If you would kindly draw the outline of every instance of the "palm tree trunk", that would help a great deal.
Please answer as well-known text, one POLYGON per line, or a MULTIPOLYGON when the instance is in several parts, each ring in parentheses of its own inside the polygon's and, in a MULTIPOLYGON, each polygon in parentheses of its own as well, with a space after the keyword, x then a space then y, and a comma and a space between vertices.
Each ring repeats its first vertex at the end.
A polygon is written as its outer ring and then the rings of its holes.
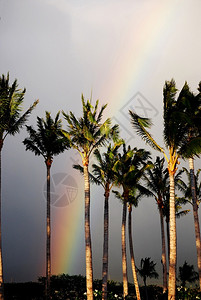
POLYGON ((135 288, 136 292, 137 300, 141 300, 139 287, 137 275, 135 263, 134 254, 132 238, 132 206, 130 203, 129 208, 129 218, 128 222, 129 240, 130 249, 131 263, 133 276, 135 288))
POLYGON ((175 205, 175 191, 174 176, 174 172, 170 170, 169 169, 170 187, 170 200, 169 198, 170 206, 169 204, 170 210, 170 248, 169 267, 169 275, 168 294, 168 300, 175 300, 176 292, 176 255, 177 257, 176 248, 177 250, 176 241, 176 224, 175 205))
POLYGON ((88 166, 88 162, 84 162, 84 174, 85 194, 85 245, 86 265, 86 278, 87 296, 87 300, 93 300, 93 277, 92 258, 92 248, 91 241, 90 222, 90 190, 89 177, 88 166))
POLYGON ((1 188, 1 154, 3 143, 4 142, 0 141, 0 300, 4 300, 4 287, 3 272, 3 268, 2 251, 2 245, 1 228, 1 208, 2 204, 1 197, 1 191, 2 193, 1 188))
POLYGON ((46 237, 46 298, 47 300, 51 299, 50 292, 50 287, 51 269, 51 248, 50 250, 51 244, 51 226, 50 203, 50 173, 51 163, 48 163, 48 161, 46 162, 47 170, 47 207, 46 232, 47 236, 46 237))
POLYGON ((108 249, 109 231, 109 190, 109 185, 107 182, 105 190, 105 195, 104 214, 104 233, 103 252, 103 260, 102 279, 102 300, 107 300, 107 289, 108 271, 108 249))
POLYGON ((145 292, 146 296, 146 300, 148 300, 148 294, 146 282, 146 277, 144 280, 145 292))
POLYGON ((166 217, 166 227, 167 235, 168 249, 168 262, 169 264, 170 250, 170 241, 169 226, 169 219, 168 221, 166 217))
POLYGON ((189 167, 190 171, 191 189, 192 196, 193 212, 194 217, 195 235, 196 241, 197 259, 198 271, 199 275, 199 279, 200 291, 201 289, 201 247, 200 228, 199 221, 198 210, 197 199, 196 188, 194 170, 194 160, 193 158, 189 158, 189 167))
POLYGON ((127 209, 127 205, 126 201, 124 201, 123 206, 122 223, 122 231, 121 235, 122 239, 122 263, 123 281, 123 296, 124 300, 125 298, 128 294, 128 286, 127 269, 127 264, 126 247, 126 219, 127 209))
POLYGON ((164 219, 162 209, 163 208, 159 206, 160 219, 161 227, 161 232, 162 248, 162 257, 163 273, 163 293, 165 293, 167 289, 167 268, 166 253, 165 238, 164 223, 164 219))

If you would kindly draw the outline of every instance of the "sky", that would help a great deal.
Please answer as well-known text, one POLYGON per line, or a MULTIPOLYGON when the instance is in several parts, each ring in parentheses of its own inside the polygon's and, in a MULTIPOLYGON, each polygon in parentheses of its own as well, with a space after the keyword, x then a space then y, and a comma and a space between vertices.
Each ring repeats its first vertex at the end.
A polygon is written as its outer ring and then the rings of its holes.
MULTIPOLYGON (((28 108, 34 100, 39 99, 39 103, 29 119, 28 124, 35 126, 37 116, 44 117, 47 110, 54 117, 58 111, 72 112, 81 117, 81 96, 83 92, 85 99, 92 99, 92 103, 99 99, 100 106, 107 103, 104 118, 111 117, 113 122, 119 124, 122 136, 129 145, 150 149, 136 135, 129 121, 128 110, 133 109, 139 114, 152 118, 153 126, 151 131, 158 142, 163 145, 162 130, 163 126, 162 113, 163 99, 162 92, 165 81, 174 78, 178 89, 187 81, 192 91, 196 92, 198 84, 201 79, 201 40, 200 0, 171 0, 167 1, 151 0, 109 0, 105 1, 55 0, 0 0, 0 73, 6 75, 9 71, 11 83, 16 77, 20 88, 26 87, 24 109, 28 108)), ((43 158, 35 157, 33 153, 26 151, 22 141, 27 135, 25 128, 18 135, 6 138, 2 154, 2 227, 4 274, 6 281, 29 281, 45 275, 45 219, 46 213, 45 186, 46 170, 43 158)), ((54 159, 52 167, 52 274, 66 273, 71 274, 85 274, 84 233, 84 206, 83 178, 72 168, 72 164, 81 160, 73 150, 69 150, 54 159)), ((156 269, 160 275, 162 271, 161 258, 160 224, 159 215, 154 199, 142 199, 137 209, 133 209, 133 232, 135 256, 138 267, 141 259, 148 256, 157 263, 156 269)), ((101 187, 91 186, 91 219, 94 277, 101 278, 103 230, 103 191, 101 187)), ((111 195, 110 204, 109 279, 121 281, 121 224, 122 204, 111 195)), ((192 212, 177 221, 178 241, 178 266, 183 264, 184 260, 196 266, 196 254, 192 212)), ((130 263, 129 268, 129 280, 132 281, 130 263)), ((157 153, 152 151, 154 159, 157 153)), ((199 167, 198 159, 195 167, 199 167)), ((63 121, 64 129, 67 124, 63 121)), ((156 283, 162 282, 160 278, 156 283)))

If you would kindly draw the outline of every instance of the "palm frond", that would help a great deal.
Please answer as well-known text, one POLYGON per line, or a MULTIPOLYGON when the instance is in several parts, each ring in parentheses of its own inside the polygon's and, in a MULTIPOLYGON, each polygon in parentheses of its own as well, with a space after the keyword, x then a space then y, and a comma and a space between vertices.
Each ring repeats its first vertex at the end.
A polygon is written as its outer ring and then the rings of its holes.
POLYGON ((156 142, 151 135, 146 129, 146 128, 150 128, 152 124, 150 119, 141 117, 132 111, 130 109, 129 113, 131 117, 131 122, 138 135, 148 144, 154 149, 164 153, 164 151, 156 142))

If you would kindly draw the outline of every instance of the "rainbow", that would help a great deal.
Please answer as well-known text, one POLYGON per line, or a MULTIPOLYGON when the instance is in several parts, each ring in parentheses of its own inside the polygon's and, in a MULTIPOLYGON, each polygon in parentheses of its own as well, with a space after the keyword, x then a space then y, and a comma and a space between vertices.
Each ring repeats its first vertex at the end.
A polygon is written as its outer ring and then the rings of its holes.
MULTIPOLYGON (((129 48, 122 44, 122 49, 119 49, 120 57, 114 68, 110 71, 105 80, 102 94, 99 95, 101 99, 109 99, 108 109, 110 116, 115 114, 123 104, 124 99, 129 99, 133 92, 136 92, 140 85, 149 80, 146 79, 152 76, 156 68, 157 58, 157 53, 162 52, 165 45, 166 39, 169 34, 173 34, 175 24, 171 20, 179 18, 181 1, 173 0, 169 1, 146 1, 146 8, 143 14, 143 19, 136 29, 135 21, 130 24, 124 40, 129 42, 129 48), (142 37, 138 44, 136 44, 136 37, 142 37)), ((52 231, 52 273, 57 274, 66 273, 71 274, 72 268, 78 259, 76 249, 80 248, 84 250, 84 241, 80 241, 84 231, 83 225, 84 213, 84 192, 81 196, 79 195, 73 203, 64 209, 55 209, 52 222, 54 225, 52 231)), ((186 4, 182 0, 182 5, 186 4)))

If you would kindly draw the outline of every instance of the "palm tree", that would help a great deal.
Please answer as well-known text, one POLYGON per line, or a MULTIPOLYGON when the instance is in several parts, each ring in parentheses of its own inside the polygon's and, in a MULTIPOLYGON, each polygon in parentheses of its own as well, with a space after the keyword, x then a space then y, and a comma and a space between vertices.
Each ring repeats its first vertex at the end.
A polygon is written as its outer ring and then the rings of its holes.
MULTIPOLYGON (((201 141, 201 102, 201 81, 198 88, 199 93, 196 95, 190 91, 188 84, 186 82, 183 89, 183 97, 181 100, 180 109, 184 111, 189 117, 191 121, 188 125, 187 131, 188 133, 188 139, 190 143, 193 139, 194 148, 200 147, 201 141)), ((197 199, 196 188, 195 176, 194 165, 194 156, 189 154, 187 150, 187 157, 189 162, 190 178, 190 182, 192 199, 193 213, 194 219, 195 235, 197 255, 197 262, 199 275, 199 279, 200 291, 201 289, 201 246, 200 227, 198 213, 197 199)))
POLYGON ((137 300, 139 300, 141 299, 138 281, 137 276, 136 266, 135 263, 133 246, 132 231, 132 206, 137 207, 139 202, 143 196, 150 196, 150 194, 148 190, 141 185, 139 184, 138 184, 131 188, 133 189, 129 191, 128 210, 128 214, 129 212, 128 219, 128 226, 129 238, 129 242, 131 261, 131 265, 132 269, 133 277, 136 293, 137 300))
POLYGON ((166 81, 163 90, 163 102, 164 106, 163 110, 164 128, 163 133, 165 145, 169 153, 169 158, 165 151, 153 138, 147 130, 152 124, 150 120, 151 119, 139 117, 136 113, 129 111, 131 117, 131 121, 138 134, 152 147, 156 150, 160 151, 164 156, 168 164, 168 169, 170 185, 170 197, 169 201, 170 205, 170 254, 169 271, 168 294, 168 300, 174 300, 176 293, 176 248, 176 228, 175 205, 175 184, 174 179, 180 157, 185 156, 185 157, 194 155, 200 153, 200 145, 195 143, 195 139, 189 140, 187 128, 191 121, 188 115, 184 111, 180 109, 180 103, 183 99, 183 89, 179 94, 177 100, 176 97, 177 91, 175 82, 172 78, 170 82, 166 81))
POLYGON ((139 275, 142 277, 143 281, 145 286, 146 298, 148 300, 148 296, 147 289, 146 281, 148 277, 151 278, 157 278, 159 277, 158 274, 155 269, 156 263, 153 262, 150 257, 145 257, 147 258, 142 259, 144 258, 141 259, 140 268, 138 268, 139 275))
POLYGON ((22 113, 22 107, 26 90, 24 89, 22 90, 18 88, 18 86, 16 78, 12 84, 9 83, 9 72, 6 77, 4 74, 0 78, 0 300, 4 299, 4 286, 3 273, 2 252, 1 229, 1 154, 4 142, 7 135, 14 135, 20 131, 20 130, 25 124, 30 114, 37 104, 38 100, 33 103, 25 113, 22 113))
POLYGON ((194 270, 194 266, 192 265, 190 265, 185 261, 183 265, 184 266, 179 267, 179 278, 181 282, 182 287, 184 287, 186 286, 186 282, 192 283, 196 281, 199 277, 197 272, 194 270))
POLYGON ((47 206, 46 229, 46 299, 50 299, 50 288, 51 266, 51 216, 50 205, 51 201, 50 196, 50 171, 52 164, 54 156, 58 155, 64 151, 66 147, 62 133, 61 119, 59 119, 59 111, 57 114, 54 121, 49 112, 46 112, 46 119, 41 118, 37 116, 37 131, 31 126, 26 126, 29 134, 29 138, 25 138, 23 142, 27 150, 34 152, 34 154, 39 156, 43 156, 46 165, 47 171, 47 206))
POLYGON ((184 196, 192 206, 193 208, 194 222, 195 232, 196 242, 197 258, 198 264, 199 284, 200 282, 200 267, 199 269, 200 263, 200 255, 201 249, 198 247, 201 246, 200 241, 200 229, 198 212, 199 204, 201 193, 201 183, 199 184, 198 185, 199 180, 199 176, 201 169, 196 170, 198 171, 194 175, 194 168, 189 171, 185 168, 182 169, 185 173, 187 177, 187 184, 183 181, 181 181, 181 185, 180 189, 183 193, 184 196), (194 177, 193 182, 193 190, 192 187, 192 172, 194 177))
MULTIPOLYGON (((168 191, 165 195, 163 203, 163 215, 165 218, 166 224, 166 228, 168 247, 168 260, 169 262, 170 252, 170 240, 169 219, 170 215, 169 210, 169 193, 168 191)), ((178 197, 176 194, 175 196, 175 205, 176 219, 179 219, 183 216, 187 215, 190 211, 189 209, 185 210, 181 209, 184 208, 181 206, 187 204, 188 201, 184 198, 182 197, 178 197)), ((178 174, 175 177, 176 180, 178 174)))
POLYGON ((153 169, 148 169, 147 171, 147 175, 144 175, 144 178, 151 195, 151 196, 155 198, 158 208, 160 216, 161 233, 162 249, 162 256, 163 276, 163 292, 165 293, 167 289, 167 270, 166 249, 165 237, 164 220, 163 210, 164 206, 164 197, 169 185, 167 168, 166 170, 164 167, 164 158, 157 157, 153 169))
POLYGON ((105 122, 101 123, 103 113, 107 105, 102 106, 98 114, 98 100, 97 100, 94 108, 89 100, 85 101, 83 94, 82 96, 83 116, 77 119, 71 111, 69 114, 63 112, 63 115, 67 122, 67 131, 64 132, 65 137, 69 144, 71 148, 77 150, 81 157, 84 170, 85 198, 85 244, 86 266, 86 274, 87 296, 88 300, 93 300, 93 279, 92 256, 91 238, 90 225, 90 198, 89 167, 90 157, 94 150, 101 146, 105 145, 110 135, 116 135, 118 126, 116 125, 111 128, 111 120, 108 118, 105 122))
MULTIPOLYGON (((114 167, 115 175, 115 181, 116 185, 122 186, 123 190, 122 196, 119 192, 115 191, 114 192, 118 198, 123 199, 122 227, 122 260, 123 282, 123 293, 124 299, 128 294, 128 288, 127 267, 126 244, 126 222, 127 206, 129 202, 134 199, 134 194, 133 190, 139 187, 139 181, 144 173, 145 169, 149 167, 147 160, 151 154, 143 149, 136 150, 138 148, 131 149, 130 145, 126 150, 126 146, 127 145, 123 144, 123 154, 118 153, 118 159, 114 167)), ((130 249, 133 275, 136 292, 137 298, 140 299, 139 287, 137 277, 133 249, 132 241, 131 224, 131 209, 132 205, 129 206, 130 216, 129 228, 130 238, 129 237, 130 245, 130 249)))
POLYGON ((92 171, 96 180, 96 183, 101 184, 104 189, 105 202, 104 205, 104 233, 103 252, 103 256, 102 279, 102 299, 105 300, 107 299, 107 291, 108 269, 108 252, 109 230, 109 195, 114 183, 114 174, 113 167, 117 160, 118 151, 123 142, 124 141, 120 140, 113 145, 109 145, 106 151, 102 156, 98 148, 94 152, 95 157, 98 163, 92 165, 93 170, 92 171))

